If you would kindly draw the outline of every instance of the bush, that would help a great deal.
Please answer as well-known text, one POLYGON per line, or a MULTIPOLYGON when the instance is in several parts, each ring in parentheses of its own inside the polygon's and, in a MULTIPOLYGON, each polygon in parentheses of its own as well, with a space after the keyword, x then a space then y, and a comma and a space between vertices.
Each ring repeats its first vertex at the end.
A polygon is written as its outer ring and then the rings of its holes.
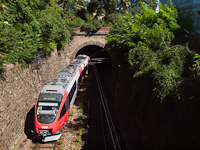
POLYGON ((86 14, 86 21, 81 27, 82 29, 88 31, 93 32, 97 31, 103 26, 100 21, 100 19, 99 21, 96 17, 95 19, 95 16, 88 14, 86 14))
POLYGON ((37 0, 33 1, 25 0, 21 0, 19 1, 12 1, 1 3, 0 9, 2 12, 0 15, 0 27, 1 31, 0 36, 0 45, 1 49, 0 56, 1 56, 0 67, 1 69, 3 63, 26 62, 30 62, 33 58, 35 53, 39 51, 43 52, 44 54, 48 54, 56 48, 59 43, 59 47, 63 47, 70 39, 70 35, 69 28, 67 22, 63 19, 63 15, 64 10, 56 4, 53 0, 45 1, 41 1, 37 0))
POLYGON ((166 5, 160 5, 160 12, 156 13, 153 9, 149 9, 147 6, 143 5, 142 8, 142 14, 135 14, 133 17, 132 15, 120 16, 118 20, 108 36, 108 45, 111 47, 110 51, 113 57, 117 60, 124 60, 129 62, 134 73, 133 77, 150 77, 151 81, 152 89, 156 92, 157 96, 162 102, 169 96, 175 96, 178 100, 181 94, 179 88, 183 81, 184 75, 186 75, 185 70, 189 71, 188 68, 192 66, 186 65, 188 56, 192 56, 194 54, 188 49, 187 45, 183 46, 177 45, 172 45, 172 41, 175 37, 173 32, 179 28, 180 28, 176 20, 178 16, 178 12, 173 6, 169 7, 166 5))

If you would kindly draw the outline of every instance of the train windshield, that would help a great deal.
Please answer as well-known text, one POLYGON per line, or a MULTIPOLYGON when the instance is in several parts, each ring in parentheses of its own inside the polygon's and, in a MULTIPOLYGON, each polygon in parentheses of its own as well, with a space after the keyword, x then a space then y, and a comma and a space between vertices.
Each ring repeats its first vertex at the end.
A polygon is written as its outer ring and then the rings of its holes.
POLYGON ((60 94, 51 94, 44 93, 40 94, 40 95, 38 99, 37 108, 37 120, 41 123, 46 123, 44 124, 52 123, 55 119, 57 115, 59 109, 60 103, 62 99, 62 95, 60 94))

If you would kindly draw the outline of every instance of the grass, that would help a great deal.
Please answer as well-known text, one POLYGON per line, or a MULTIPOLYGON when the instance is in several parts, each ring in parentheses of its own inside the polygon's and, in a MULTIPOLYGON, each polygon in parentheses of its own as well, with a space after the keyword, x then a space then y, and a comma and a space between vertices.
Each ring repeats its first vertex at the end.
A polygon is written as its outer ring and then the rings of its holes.
POLYGON ((83 102, 82 101, 79 105, 79 108, 82 109, 84 108, 83 102))
POLYGON ((82 131, 84 128, 80 126, 79 129, 79 131, 82 131))
POLYGON ((81 118, 79 121, 82 125, 83 121, 81 118))
POLYGON ((69 116, 73 116, 74 114, 72 111, 69 115, 69 116))
POLYGON ((78 131, 77 135, 80 136, 82 135, 82 132, 80 131, 78 131))
POLYGON ((79 107, 81 111, 82 115, 84 111, 84 105, 82 101, 79 105, 79 107))
POLYGON ((77 135, 79 136, 83 135, 82 134, 83 127, 79 127, 79 129, 77 135))
MULTIPOLYGON (((81 137, 83 133, 84 129, 82 126, 79 126, 77 133, 77 136, 75 141, 76 141, 75 145, 77 148, 79 142, 82 146, 84 146, 85 142, 84 140, 83 142, 81 137)), ((79 104, 79 108, 81 112, 79 115, 80 118, 79 123, 82 124, 83 124, 84 121, 83 120, 84 118, 88 118, 87 117, 84 113, 83 115, 84 110, 84 106, 83 102, 80 102, 79 104)))
POLYGON ((62 143, 62 141, 57 142, 57 145, 61 145, 62 143))
POLYGON ((85 142, 86 141, 82 141, 81 145, 82 143, 82 146, 84 146, 85 142))
POLYGON ((81 113, 79 116, 82 118, 86 118, 87 116, 85 114, 81 113))
POLYGON ((76 141, 80 143, 81 142, 81 138, 79 136, 78 138, 77 136, 76 141))
POLYGON ((18 144, 22 137, 25 133, 23 132, 21 136, 17 142, 12 150, 14 150, 18 144))
POLYGON ((85 144, 85 141, 82 141, 81 135, 82 137, 82 132, 84 129, 81 125, 78 130, 77 136, 76 139, 76 144, 75 144, 77 148, 79 142, 82 146, 85 144))

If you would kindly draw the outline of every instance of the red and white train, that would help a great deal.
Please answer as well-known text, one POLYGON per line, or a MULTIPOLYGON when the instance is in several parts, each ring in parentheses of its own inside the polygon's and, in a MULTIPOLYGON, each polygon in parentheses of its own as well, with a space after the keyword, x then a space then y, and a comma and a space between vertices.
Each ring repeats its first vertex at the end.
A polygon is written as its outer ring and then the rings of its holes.
POLYGON ((34 134, 34 139, 41 140, 42 142, 46 142, 58 140, 62 134, 61 129, 64 125, 69 115, 75 100, 80 83, 83 79, 85 75, 88 70, 88 62, 90 61, 90 57, 86 55, 78 55, 75 60, 72 61, 68 66, 61 70, 57 73, 56 77, 54 77, 52 81, 46 84, 38 95, 35 106, 35 111, 34 118, 35 116, 34 125, 34 130, 36 131, 32 131, 34 134))

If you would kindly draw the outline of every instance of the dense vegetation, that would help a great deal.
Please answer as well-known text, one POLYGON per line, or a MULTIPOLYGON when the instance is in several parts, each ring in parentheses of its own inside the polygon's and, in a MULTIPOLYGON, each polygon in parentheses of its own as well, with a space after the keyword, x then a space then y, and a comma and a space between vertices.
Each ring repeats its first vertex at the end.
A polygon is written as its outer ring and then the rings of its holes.
POLYGON ((65 1, 63 2, 51 0, 10 0, 6 1, 2 0, 0 2, 0 50, 0 68, 2 70, 3 64, 10 63, 18 62, 22 63, 26 63, 31 61, 36 53, 42 53, 47 55, 56 48, 61 49, 70 39, 70 31, 74 30, 75 27, 79 27, 84 20, 76 16, 77 11, 84 7, 84 1, 78 1, 80 2, 72 1, 65 1))
MULTIPOLYGON (((29 62, 33 59, 35 54, 39 52, 47 55, 56 48, 60 49, 61 48, 66 45, 66 43, 70 41, 70 32, 74 30, 76 27, 80 27, 85 30, 92 32, 96 31, 103 26, 112 26, 116 22, 118 13, 125 13, 135 6, 139 6, 140 0, 136 1, 120 0, 121 1, 115 0, 91 0, 90 2, 82 0, 13 0, 0 0, 0 50, 0 71, 3 67, 3 64, 12 63, 16 62, 25 63, 29 62)), ((154 0, 145 2, 150 5, 154 0)))
POLYGON ((5 63, 23 62, 27 62, 31 61, 35 53, 40 52, 46 54, 48 54, 58 46, 64 46, 68 42, 70 37, 69 26, 66 20, 71 18, 62 19, 65 14, 62 8, 57 5, 53 0, 42 1, 38 0, 33 1, 25 0, 18 0, 14 1, 10 0, 8 1, 0 1, 1 6, 0 8, 1 12, 0 17, 0 27, 1 31, 0 38, 0 50, 1 48, 0 57, 0 64, 5 63))
MULTIPOLYGON (((108 37, 108 44, 110 47, 110 51, 113 57, 116 61, 117 59, 119 64, 129 62, 134 78, 148 77, 151 82, 151 90, 155 92, 158 98, 163 102, 168 96, 172 96, 176 99, 181 99, 185 98, 185 95, 180 87, 184 84, 186 80, 192 76, 195 76, 192 71, 193 59, 194 53, 189 49, 187 44, 182 45, 178 44, 174 44, 173 41, 175 38, 175 32, 181 29, 180 25, 177 22, 178 17, 178 13, 176 9, 172 4, 171 7, 165 5, 160 5, 159 13, 156 13, 154 9, 150 9, 145 5, 141 5, 141 13, 132 14, 124 15, 120 15, 115 25, 112 29, 108 37)), ((142 84, 149 84, 149 82, 142 82, 142 84)), ((184 37, 183 33, 181 37, 184 37)))
POLYGON ((116 87, 114 93, 114 103, 119 116, 121 117, 128 139, 131 139, 129 143, 134 149, 196 149, 200 147, 198 140, 200 137, 197 133, 200 122, 198 117, 200 114, 200 107, 199 98, 200 84, 199 71, 200 57, 197 53, 199 50, 194 43, 198 40, 198 33, 194 33, 198 29, 194 15, 191 12, 187 13, 178 13, 177 9, 172 5, 160 5, 159 13, 156 13, 155 10, 141 4, 140 11, 135 13, 131 12, 127 14, 119 14, 116 22, 112 28, 108 38, 109 51, 113 59, 114 67, 117 73, 113 77, 115 80, 111 87, 116 87))

